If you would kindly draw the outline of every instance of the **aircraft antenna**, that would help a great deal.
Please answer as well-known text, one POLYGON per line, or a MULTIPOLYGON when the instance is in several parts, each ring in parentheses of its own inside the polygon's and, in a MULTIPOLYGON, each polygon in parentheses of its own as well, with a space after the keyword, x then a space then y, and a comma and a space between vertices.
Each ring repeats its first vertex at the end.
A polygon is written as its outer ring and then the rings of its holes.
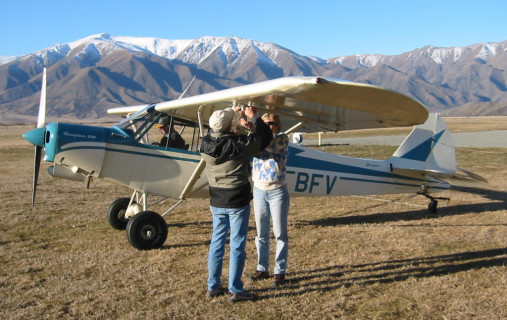
POLYGON ((195 75, 187 86, 185 90, 183 91, 178 99, 178 100, 182 98, 186 93, 192 84, 196 77, 195 75))

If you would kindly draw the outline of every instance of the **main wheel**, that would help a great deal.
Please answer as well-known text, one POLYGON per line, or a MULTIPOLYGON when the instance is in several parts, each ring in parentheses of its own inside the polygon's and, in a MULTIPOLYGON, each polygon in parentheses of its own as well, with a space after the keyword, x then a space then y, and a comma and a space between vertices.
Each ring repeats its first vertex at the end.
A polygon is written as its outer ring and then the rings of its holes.
POLYGON ((126 229, 127 238, 130 244, 137 249, 146 250, 160 248, 166 240, 168 232, 167 224, 163 217, 156 213, 151 211, 145 211, 137 214, 130 219, 127 224, 126 229))
POLYGON ((108 220, 110 224, 114 229, 121 230, 125 230, 128 222, 128 219, 125 218, 125 214, 129 204, 130 200, 129 198, 118 198, 109 205, 108 212, 108 220))

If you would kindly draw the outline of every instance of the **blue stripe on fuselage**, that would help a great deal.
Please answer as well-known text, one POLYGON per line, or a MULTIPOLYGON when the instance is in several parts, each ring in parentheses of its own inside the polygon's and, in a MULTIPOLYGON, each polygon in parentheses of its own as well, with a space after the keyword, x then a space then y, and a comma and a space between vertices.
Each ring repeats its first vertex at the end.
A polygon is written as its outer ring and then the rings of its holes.
MULTIPOLYGON (((150 157, 157 158, 161 158, 177 160, 192 162, 199 162, 199 159, 192 159, 181 157, 170 156, 163 154, 155 154, 146 152, 127 150, 113 147, 91 146, 78 146, 65 148, 65 146, 62 146, 62 152, 74 150, 101 150, 121 153, 137 155, 150 157)), ((134 146, 128 145, 129 147, 133 147, 141 149, 154 150, 161 150, 157 148, 153 148, 149 146, 139 145, 134 146)), ((166 150, 171 151, 176 153, 189 154, 195 155, 196 153, 189 151, 176 149, 166 150)))
MULTIPOLYGON (((287 162, 287 167, 308 170, 330 171, 330 172, 351 174, 376 177, 401 179, 413 181, 420 181, 420 179, 394 174, 390 172, 375 170, 354 166, 342 164, 334 162, 317 159, 313 159, 298 155, 300 153, 306 151, 293 147, 289 147, 289 156, 287 162)), ((376 161, 383 161, 381 160, 369 160, 373 163, 376 161)), ((369 161, 361 159, 360 161, 369 161)))

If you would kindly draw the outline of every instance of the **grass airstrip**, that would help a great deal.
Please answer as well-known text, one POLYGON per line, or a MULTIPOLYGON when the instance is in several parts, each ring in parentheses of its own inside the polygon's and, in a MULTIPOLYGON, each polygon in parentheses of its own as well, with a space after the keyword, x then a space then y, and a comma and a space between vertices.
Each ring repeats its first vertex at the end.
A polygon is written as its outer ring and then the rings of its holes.
MULTIPOLYGON (((507 319, 507 148, 457 148, 458 166, 480 174, 490 181, 484 188, 454 188, 438 195, 450 197, 451 201, 440 201, 437 215, 427 212, 428 200, 421 196, 402 194, 396 195, 291 199, 289 226, 290 243, 288 285, 273 288, 270 280, 253 283, 247 277, 255 270, 254 219, 250 223, 244 279, 245 287, 260 296, 256 302, 229 304, 224 296, 211 300, 206 297, 207 254, 211 232, 211 220, 207 199, 188 200, 166 217, 169 229, 168 239, 161 250, 139 251, 130 246, 124 232, 112 229, 107 222, 106 211, 110 202, 119 197, 130 196, 130 190, 96 179, 88 190, 84 184, 52 178, 45 172, 46 164, 42 166, 35 208, 30 206, 34 148, 20 137, 29 127, 0 127, 0 190, 2 201, 0 219, 0 319, 402 319, 507 319)), ((395 151, 395 146, 325 146, 325 151, 361 157, 386 158, 395 151)), ((471 118, 467 121, 448 119, 452 131, 487 130, 479 126, 484 120, 471 118)), ((495 122, 491 117, 484 126, 505 129, 505 117, 495 122)), ((152 209, 162 213, 176 201, 168 201, 152 209)), ((224 282, 228 276, 226 259, 224 282)))

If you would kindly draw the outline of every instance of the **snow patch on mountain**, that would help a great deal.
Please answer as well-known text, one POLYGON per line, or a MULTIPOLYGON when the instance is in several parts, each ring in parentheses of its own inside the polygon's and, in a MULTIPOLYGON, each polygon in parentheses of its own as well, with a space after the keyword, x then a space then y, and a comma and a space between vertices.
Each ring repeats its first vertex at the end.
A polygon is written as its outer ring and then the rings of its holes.
POLYGON ((74 56, 75 59, 79 62, 81 67, 85 67, 92 66, 99 62, 101 58, 101 54, 94 44, 87 44, 84 49, 74 56))
POLYGON ((169 59, 175 58, 179 52, 194 40, 172 40, 149 37, 140 37, 114 36, 103 33, 104 34, 93 35, 68 44, 73 49, 84 44, 94 44, 101 53, 106 54, 118 49, 125 49, 134 52, 146 52, 169 59))
POLYGON ((19 57, 13 56, 0 56, 0 65, 3 64, 9 63, 10 62, 18 58, 19 57))
POLYGON ((496 44, 486 43, 484 43, 479 51, 479 52, 476 57, 476 60, 484 61, 485 62, 492 58, 496 53, 497 48, 496 44))
POLYGON ((465 47, 437 48, 430 46, 427 47, 427 49, 430 54, 431 59, 438 64, 443 64, 446 60, 451 60, 456 63, 460 62, 460 60, 474 54, 474 52, 478 52, 472 58, 479 62, 485 63, 495 56, 499 45, 498 43, 481 43, 465 47))
POLYGON ((346 67, 353 68, 369 68, 374 67, 379 64, 383 62, 386 56, 375 54, 358 54, 356 55, 339 57, 335 59, 335 63, 346 67))

